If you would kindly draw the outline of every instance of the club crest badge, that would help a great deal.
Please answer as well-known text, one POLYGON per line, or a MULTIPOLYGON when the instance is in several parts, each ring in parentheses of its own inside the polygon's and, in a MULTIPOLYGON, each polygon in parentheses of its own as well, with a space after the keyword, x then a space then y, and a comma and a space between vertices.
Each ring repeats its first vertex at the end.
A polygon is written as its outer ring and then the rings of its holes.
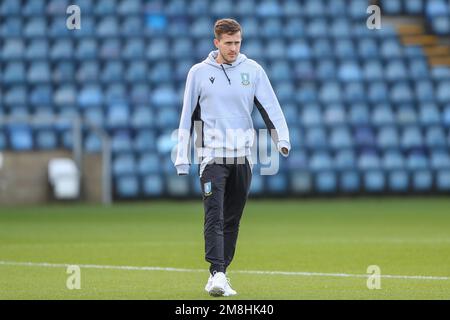
POLYGON ((249 77, 249 73, 241 73, 241 75, 242 85, 246 86, 250 84, 249 77))
POLYGON ((211 182, 207 182, 205 183, 204 184, 204 196, 208 196, 212 194, 212 189, 211 182))

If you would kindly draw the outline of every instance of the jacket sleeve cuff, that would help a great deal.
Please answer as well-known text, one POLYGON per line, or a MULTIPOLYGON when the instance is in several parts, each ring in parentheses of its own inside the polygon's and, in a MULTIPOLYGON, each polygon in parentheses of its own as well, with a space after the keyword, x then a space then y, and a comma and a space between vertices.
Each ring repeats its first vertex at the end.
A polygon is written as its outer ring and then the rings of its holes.
POLYGON ((290 143, 289 142, 284 140, 280 140, 277 147, 279 152, 285 157, 288 157, 291 147, 290 143), (287 155, 286 153, 285 155, 282 151, 281 152, 282 148, 286 148, 288 151, 287 155))
POLYGON ((188 164, 181 164, 183 165, 178 165, 176 166, 177 174, 180 175, 188 175, 189 173, 190 165, 188 164))

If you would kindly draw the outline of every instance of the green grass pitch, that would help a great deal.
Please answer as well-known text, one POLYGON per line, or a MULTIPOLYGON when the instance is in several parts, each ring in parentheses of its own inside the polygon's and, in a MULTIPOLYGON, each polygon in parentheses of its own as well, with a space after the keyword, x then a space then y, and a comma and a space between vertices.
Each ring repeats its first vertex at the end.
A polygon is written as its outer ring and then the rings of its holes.
POLYGON ((235 259, 229 270, 231 282, 238 295, 232 298, 212 298, 203 290, 209 273, 203 254, 203 209, 201 201, 160 201, 144 203, 121 203, 108 208, 89 205, 54 205, 34 207, 0 207, 0 299, 276 299, 450 299, 450 198, 388 198, 324 199, 301 200, 249 200, 242 220, 235 259), (81 289, 70 290, 65 286, 68 276, 65 264, 81 265, 81 289), (381 288, 369 290, 367 286, 367 269, 368 265, 378 265, 381 271, 381 288), (120 268, 116 266, 175 268, 171 269, 120 268))

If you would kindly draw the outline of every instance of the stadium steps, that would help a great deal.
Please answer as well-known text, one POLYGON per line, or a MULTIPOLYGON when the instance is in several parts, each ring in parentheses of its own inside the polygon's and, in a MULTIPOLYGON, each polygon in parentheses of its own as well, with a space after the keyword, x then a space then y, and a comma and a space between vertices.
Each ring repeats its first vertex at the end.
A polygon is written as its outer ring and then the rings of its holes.
POLYGON ((422 46, 424 52, 427 57, 428 61, 431 66, 441 66, 443 65, 450 66, 450 45, 441 44, 438 37, 434 35, 427 34, 425 29, 423 25, 419 24, 406 24, 397 24, 397 30, 401 40, 404 45, 418 45, 422 46))

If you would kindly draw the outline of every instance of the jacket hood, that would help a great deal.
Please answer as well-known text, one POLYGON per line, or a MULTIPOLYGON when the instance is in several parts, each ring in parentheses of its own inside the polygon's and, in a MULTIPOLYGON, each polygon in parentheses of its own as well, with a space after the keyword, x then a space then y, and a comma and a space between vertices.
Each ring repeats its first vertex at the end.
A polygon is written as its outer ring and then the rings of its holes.
POLYGON ((247 58, 244 54, 240 53, 239 54, 236 60, 231 64, 226 63, 222 64, 221 66, 221 64, 217 63, 215 59, 217 58, 219 50, 215 50, 210 52, 208 56, 203 62, 209 65, 222 69, 222 66, 226 69, 235 67, 239 65, 244 62, 247 58))

